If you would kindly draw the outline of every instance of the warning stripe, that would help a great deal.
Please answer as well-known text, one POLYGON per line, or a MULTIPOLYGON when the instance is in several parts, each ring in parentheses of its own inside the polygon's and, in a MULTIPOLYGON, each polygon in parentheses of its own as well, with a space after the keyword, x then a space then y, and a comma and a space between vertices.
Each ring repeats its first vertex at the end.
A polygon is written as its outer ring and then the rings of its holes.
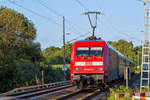
POLYGON ((150 96, 150 92, 144 92, 140 93, 120 93, 115 95, 116 98, 122 98, 129 97, 133 97, 137 98, 141 100, 150 100, 150 97, 149 99, 145 97, 147 97, 150 96))

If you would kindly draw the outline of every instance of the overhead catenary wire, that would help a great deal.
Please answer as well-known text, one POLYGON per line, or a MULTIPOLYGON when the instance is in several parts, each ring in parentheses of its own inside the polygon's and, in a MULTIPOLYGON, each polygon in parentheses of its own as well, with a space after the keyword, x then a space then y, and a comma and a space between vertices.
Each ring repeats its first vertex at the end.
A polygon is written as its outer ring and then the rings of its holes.
MULTIPOLYGON (((24 7, 25 6, 20 5, 15 2, 11 1, 13 0, 8 0, 8 2, 14 5, 27 11, 31 13, 44 19, 60 27, 62 27, 62 25, 54 21, 48 17, 42 15, 34 11, 24 7)), ((54 43, 59 42, 57 41, 54 42, 54 40, 53 41, 54 43)))
POLYGON ((107 27, 107 31, 108 30, 112 33, 109 33, 114 35, 111 35, 115 38, 120 38, 119 34, 118 36, 117 33, 115 33, 109 26, 108 28, 108 24, 107 24, 102 21, 101 22, 106 29, 107 27))
MULTIPOLYGON (((41 0, 37 0, 39 3, 41 5, 51 12, 55 14, 60 17, 62 17, 64 16, 53 9, 46 5, 48 4, 45 3, 41 0)), ((71 27, 72 28, 75 30, 76 30, 69 20, 66 18, 65 17, 66 21, 67 23, 68 21, 68 23, 71 27)), ((69 42, 79 39, 81 37, 85 36, 87 33, 84 35, 82 34, 77 37, 78 38, 72 39, 71 41, 67 41, 69 42)), ((76 1, 80 4, 80 7, 81 5, 84 9, 88 10, 79 0, 76 1)), ((76 24, 76 26, 77 26, 77 25, 76 24)))
POLYGON ((57 25, 60 26, 62 25, 54 21, 48 17, 42 15, 30 9, 24 7, 24 6, 17 4, 17 3, 10 0, 7 1, 12 4, 25 10, 33 14, 45 19, 52 23, 57 25))
POLYGON ((62 17, 64 16, 53 9, 47 6, 46 3, 45 3, 41 0, 37 0, 40 5, 41 5, 51 12, 57 15, 58 16, 62 17))
MULTIPOLYGON (((89 11, 89 9, 85 6, 78 0, 75 1, 84 9, 89 11)), ((97 2, 96 3, 98 8, 99 8, 98 4, 98 0, 96 0, 97 2)), ((101 7, 100 10, 102 10, 101 7)))
MULTIPOLYGON (((44 1, 41 0, 37 0, 37 1, 40 5, 47 9, 49 11, 58 16, 57 16, 62 18, 64 15, 61 14, 55 10, 49 7, 44 1)), ((74 31, 77 31, 77 28, 75 28, 74 26, 79 27, 70 21, 69 19, 65 17, 65 20, 69 25, 71 27, 71 29, 69 28, 68 29, 73 31, 74 30, 74 31), (73 30, 72 29, 73 29, 73 30)), ((73 32, 76 33, 76 32, 73 32)))
POLYGON ((109 24, 109 26, 110 24, 112 28, 118 32, 118 33, 123 35, 129 38, 137 41, 141 43, 142 41, 132 36, 127 34, 128 33, 122 32, 114 26, 106 15, 105 13, 104 15, 106 20, 109 24))
MULTIPOLYGON (((106 15, 105 13, 104 15, 106 19, 109 23, 109 25, 111 25, 113 29, 117 31, 118 33, 123 35, 129 38, 137 41, 141 43, 142 41, 138 39, 127 34, 123 32, 122 32, 119 30, 114 26, 113 26, 111 22, 106 15)), ((86 6, 85 6, 78 0, 75 1, 80 5, 80 6, 86 10, 90 11, 89 10, 86 6)), ((98 2, 98 0, 97 0, 97 4, 98 2)), ((100 9, 102 10, 101 7, 100 9)), ((98 7, 98 4, 97 5, 98 7)))
MULTIPOLYGON (((102 14, 106 17, 104 17, 109 24, 110 26, 111 24, 111 26, 116 32, 129 38, 133 40, 135 40, 141 43, 142 41, 124 32, 122 32, 117 28, 115 27, 107 16, 106 13, 102 14)), ((104 10, 99 6, 99 1, 97 0, 96 1, 97 6, 100 10, 104 10)))
MULTIPOLYGON (((82 37, 86 36, 88 34, 87 33, 83 34, 82 34, 75 38, 67 42, 70 43, 77 40, 82 37)), ((88 33, 90 33, 89 31, 88 33)))
MULTIPOLYGON (((10 0, 8 0, 8 2, 14 5, 27 11, 31 13, 44 19, 60 27, 62 26, 62 25, 56 22, 50 18, 40 14, 30 9, 26 8, 23 6, 14 2, 10 0)), ((72 32, 72 33, 77 34, 76 32, 72 32)), ((72 29, 67 28, 70 30, 72 29)))
MULTIPOLYGON (((8 0, 11 4, 16 5, 16 6, 21 8, 33 14, 45 19, 52 23, 57 25, 60 26, 62 25, 54 21, 48 17, 42 15, 30 9, 26 8, 21 5, 17 4, 17 3, 10 0, 8 0)), ((142 42, 136 38, 129 35, 123 32, 122 32, 119 30, 114 26, 113 26, 111 22, 106 15, 105 13, 104 15, 105 17, 112 27, 114 29, 120 34, 121 34, 128 37, 128 38, 133 39, 137 41, 142 42)), ((80 5, 84 7, 84 9, 89 10, 84 6, 83 6, 81 2, 78 0, 76 0, 80 5)), ((52 12, 58 15, 58 16, 62 16, 62 15, 51 9, 51 11, 54 11, 52 12)), ((39 1, 40 0, 38 0, 38 1, 39 1)))
POLYGON ((89 11, 89 10, 84 4, 79 1, 81 0, 75 0, 79 5, 87 11, 89 11))
POLYGON ((102 11, 102 9, 99 5, 99 1, 97 0, 96 0, 96 4, 98 9, 102 11))

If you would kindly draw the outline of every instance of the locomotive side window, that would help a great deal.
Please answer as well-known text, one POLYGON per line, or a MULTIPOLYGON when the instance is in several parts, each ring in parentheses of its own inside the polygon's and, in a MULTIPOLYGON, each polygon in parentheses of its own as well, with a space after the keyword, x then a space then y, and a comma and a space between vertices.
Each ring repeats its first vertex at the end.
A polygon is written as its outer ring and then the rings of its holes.
POLYGON ((98 56, 102 57, 103 53, 103 48, 101 47, 77 47, 76 50, 76 56, 98 56))
POLYGON ((98 56, 102 57, 102 56, 103 52, 102 54, 103 48, 101 47, 91 47, 90 50, 90 56, 98 56))
POLYGON ((76 56, 89 56, 89 47, 77 47, 76 50, 76 56))

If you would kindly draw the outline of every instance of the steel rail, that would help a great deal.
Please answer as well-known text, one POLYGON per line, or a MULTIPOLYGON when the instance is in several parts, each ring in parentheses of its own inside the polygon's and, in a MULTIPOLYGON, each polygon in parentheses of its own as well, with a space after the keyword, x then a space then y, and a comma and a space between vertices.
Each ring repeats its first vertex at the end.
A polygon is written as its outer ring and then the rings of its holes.
POLYGON ((10 91, 0 94, 0 97, 5 96, 12 96, 10 95, 14 96, 12 95, 18 95, 30 92, 30 91, 34 91, 32 92, 37 91, 43 89, 50 88, 58 86, 62 86, 65 85, 70 84, 70 80, 66 81, 58 82, 48 84, 40 85, 31 86, 27 87, 16 88, 10 91), (16 94, 13 94, 14 93, 16 94))
POLYGON ((73 87, 71 83, 70 85, 61 86, 61 87, 52 88, 44 89, 36 91, 29 93, 28 93, 21 95, 15 96, 18 98, 29 98, 41 95, 48 93, 54 92, 60 90, 62 90, 68 88, 73 87))
POLYGON ((76 91, 67 95, 66 95, 62 97, 57 98, 56 100, 64 100, 68 98, 72 97, 83 92, 83 90, 80 90, 76 91))

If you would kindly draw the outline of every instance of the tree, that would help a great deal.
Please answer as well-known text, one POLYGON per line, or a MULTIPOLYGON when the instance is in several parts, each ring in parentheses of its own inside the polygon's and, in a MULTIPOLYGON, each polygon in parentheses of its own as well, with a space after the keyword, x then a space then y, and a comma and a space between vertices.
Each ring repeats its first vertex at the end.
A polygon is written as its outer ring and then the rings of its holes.
POLYGON ((108 43, 112 45, 113 47, 124 55, 132 61, 134 61, 135 58, 134 57, 135 54, 133 44, 132 42, 128 42, 124 40, 120 40, 116 42, 109 41, 108 43))
MULTIPOLYGON (((32 49, 31 48, 37 49, 36 51, 40 51, 40 45, 36 43, 33 42, 36 36, 36 29, 34 27, 33 23, 26 18, 23 14, 18 13, 15 11, 8 8, 1 7, 0 10, 0 44, 1 48, 0 49, 1 51, 4 55, 0 57, 0 59, 9 59, 10 55, 12 52, 16 54, 17 55, 17 59, 26 59, 25 56, 29 56, 30 56, 30 59, 33 59, 30 54, 34 53, 35 51, 31 50, 29 55, 27 48, 28 49, 32 49)), ((7 61, 3 63, 7 63, 7 61)), ((36 53, 35 55, 37 55, 36 53)), ((36 60, 38 60, 37 58, 36 60)), ((28 59, 29 57, 27 58, 28 59)))
POLYGON ((38 65, 42 58, 40 46, 40 44, 38 43, 32 42, 35 40, 36 36, 36 29, 34 28, 34 24, 24 16, 24 15, 17 12, 8 8, 2 7, 0 7, 0 79, 4 79, 1 81, 0 82, 0 88, 1 88, 0 92, 4 92, 8 90, 13 88, 23 86, 20 84, 24 84, 24 82, 30 82, 38 72, 39 67, 38 65), (31 75, 32 73, 32 77, 31 75), (7 77, 7 81, 6 79, 7 77))
POLYGON ((73 45, 72 43, 68 43, 67 45, 66 43, 66 62, 69 63, 70 63, 71 51, 71 49, 73 45))
MULTIPOLYGON (((44 62, 47 64, 63 64, 63 47, 61 48, 56 47, 52 46, 48 48, 45 49, 45 51, 44 49, 42 53, 45 58, 46 61, 44 62)), ((70 63, 71 49, 73 44, 66 44, 66 62, 69 63, 70 63)))
POLYGON ((61 54, 61 49, 57 47, 52 46, 48 48, 45 49, 45 51, 44 49, 42 53, 45 59, 45 62, 44 63, 48 65, 51 64, 59 64, 63 62, 63 58, 61 54))
POLYGON ((142 57, 142 46, 137 46, 134 48, 135 56, 135 64, 136 66, 140 66, 141 65, 142 57))
POLYGON ((137 67, 135 66, 140 66, 141 65, 142 55, 142 46, 139 46, 133 47, 133 43, 132 42, 128 42, 124 40, 120 40, 116 42, 112 41, 109 41, 109 45, 110 44, 116 49, 123 54, 132 61, 134 62, 134 66, 137 67))

